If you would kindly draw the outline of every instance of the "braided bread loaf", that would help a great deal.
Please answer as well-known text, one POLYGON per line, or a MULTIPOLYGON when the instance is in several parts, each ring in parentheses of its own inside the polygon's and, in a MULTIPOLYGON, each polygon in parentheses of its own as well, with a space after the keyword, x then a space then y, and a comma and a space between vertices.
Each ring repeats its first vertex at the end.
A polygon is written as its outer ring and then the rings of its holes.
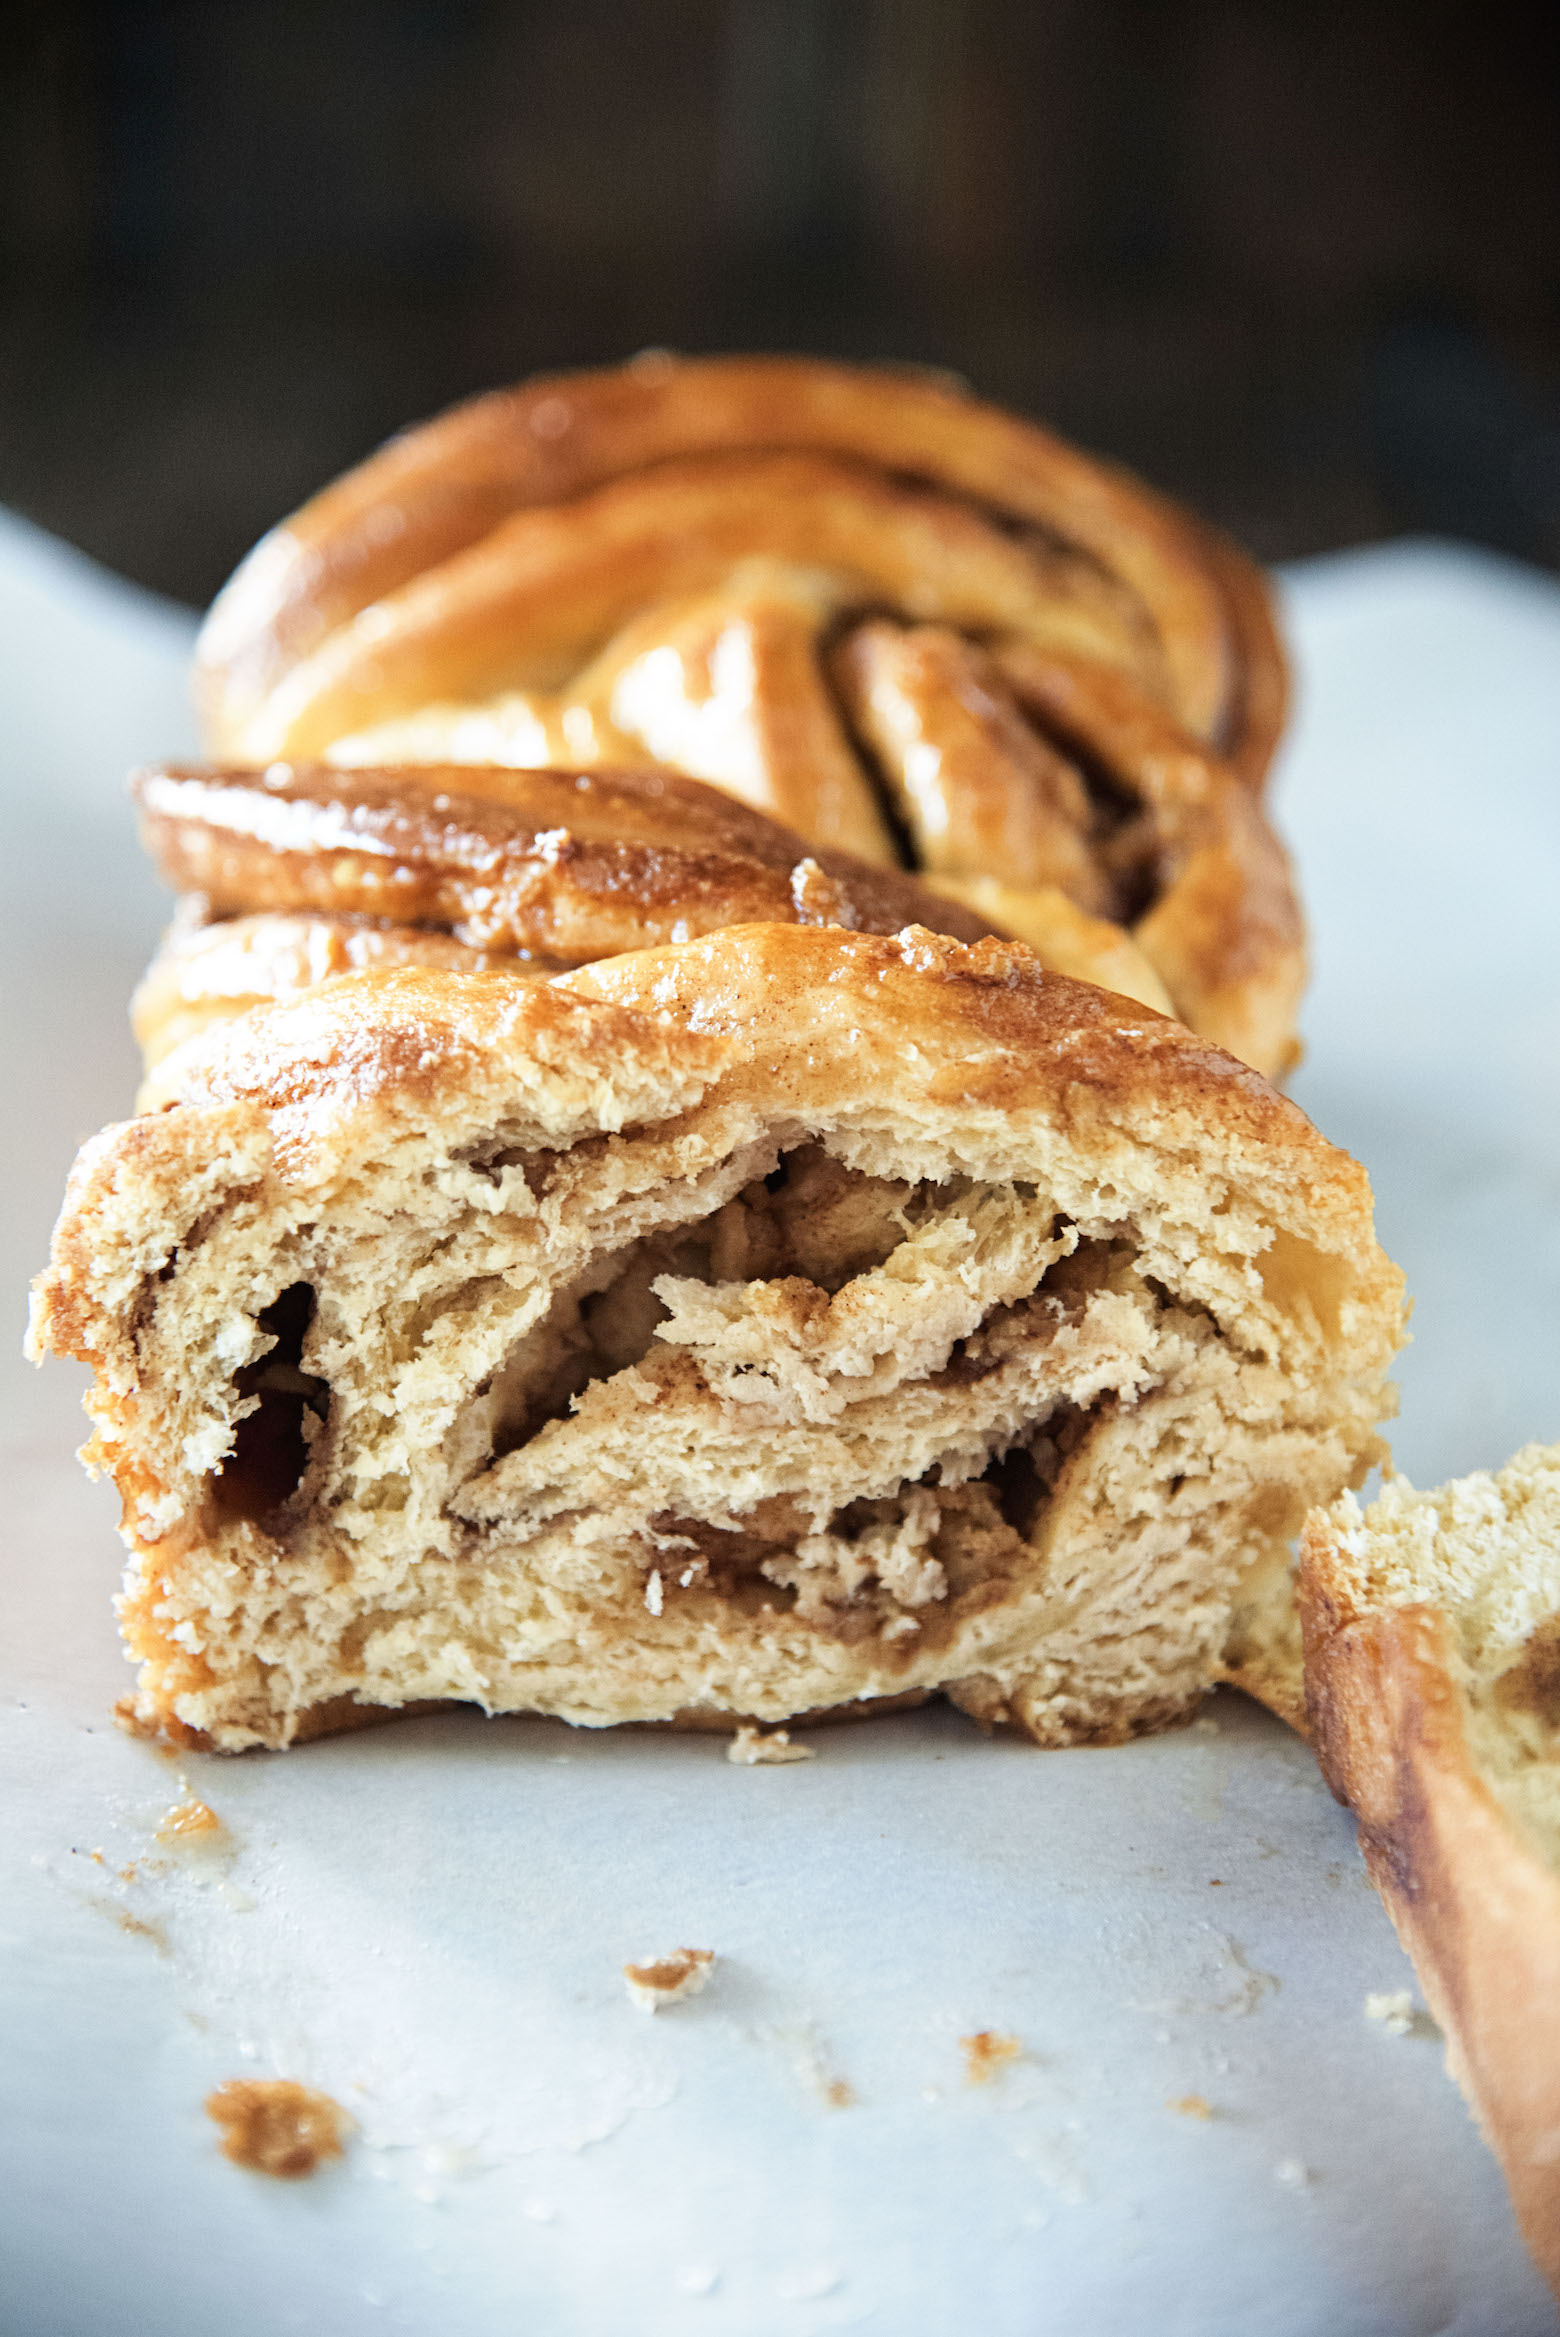
MULTIPOLYGON (((902 874, 823 849, 815 856, 776 823, 702 784, 662 773, 589 774, 416 766, 381 773, 279 765, 265 772, 148 770, 132 780, 148 851, 185 903, 137 993, 132 1016, 149 1070, 195 1028, 348 971, 407 963, 479 972, 506 963, 545 973, 731 925, 773 921, 891 933, 915 923, 971 941, 992 931, 980 917, 902 874)), ((1116 927, 1063 904, 1045 962, 1168 1012, 1170 1004, 1151 968, 1116 927)))
POLYGON ((812 848, 917 867, 927 883, 1065 966, 1080 915, 1127 935, 1187 1024, 1275 1077, 1292 1063, 1305 953, 1287 861, 1259 805, 1260 786, 1284 717, 1285 671, 1260 575, 1230 546, 1144 488, 1026 424, 924 378, 792 360, 675 361, 659 356, 613 371, 538 382, 474 402, 395 442, 264 539, 217 600, 202 637, 198 688, 211 748, 229 762, 324 756, 345 765, 472 764, 615 770, 652 764, 711 782, 782 822, 812 848))
POLYGON ((203 634, 200 689, 222 769, 148 771, 136 781, 146 841, 185 905, 136 999, 154 1109, 84 1149, 37 1298, 37 1342, 93 1363, 94 1457, 119 1483, 133 1568, 123 1608, 146 1723, 230 1749, 451 1697, 585 1720, 767 1718, 947 1693, 1048 1743, 1115 1738, 1174 1719, 1224 1677, 1299 1718, 1288 1536, 1376 1458, 1402 1285, 1374 1242, 1365 1178, 1259 1079, 1162 1010, 1281 1070, 1302 974, 1298 912, 1258 794, 1282 713, 1283 670, 1259 579, 1235 553, 1143 490, 1020 423, 923 381, 803 364, 655 362, 486 400, 392 446, 256 549, 203 634))

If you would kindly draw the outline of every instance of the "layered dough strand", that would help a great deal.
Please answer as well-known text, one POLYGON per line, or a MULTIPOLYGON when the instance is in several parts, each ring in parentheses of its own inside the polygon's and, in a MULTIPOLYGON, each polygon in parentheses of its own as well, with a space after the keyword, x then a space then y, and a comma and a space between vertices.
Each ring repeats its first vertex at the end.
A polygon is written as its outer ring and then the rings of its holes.
POLYGON ((381 773, 413 766, 671 772, 721 788, 820 852, 913 871, 1054 966, 1147 996, 1142 967, 1173 1012, 1271 1077, 1292 1066, 1305 968, 1303 932, 1286 858, 1260 807, 1260 787, 1282 720, 1285 672, 1261 578, 1234 550, 1137 484, 1016 419, 923 378, 794 360, 655 361, 500 393, 408 434, 267 537, 218 600, 202 637, 201 694, 210 745, 230 765, 318 761, 381 773))

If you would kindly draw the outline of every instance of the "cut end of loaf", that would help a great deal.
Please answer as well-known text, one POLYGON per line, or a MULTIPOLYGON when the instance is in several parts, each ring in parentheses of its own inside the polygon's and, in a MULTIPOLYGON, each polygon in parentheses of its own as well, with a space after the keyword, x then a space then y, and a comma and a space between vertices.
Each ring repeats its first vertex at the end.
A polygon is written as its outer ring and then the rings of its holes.
POLYGON ((1310 1631, 1318 1653, 1339 1634, 1407 1618, 1435 1648, 1434 1663, 1460 1713, 1470 1760, 1530 1849, 1560 1874, 1560 1447, 1532 1445, 1497 1473, 1479 1472, 1424 1493, 1395 1477, 1365 1513, 1350 1495, 1307 1527, 1310 1631))
MULTIPOLYGON (((427 1254, 370 1264, 381 1233, 316 1248, 254 1322, 256 1355, 210 1392, 234 1424, 202 1497, 185 1574, 196 1612, 167 1631, 162 1575, 131 1596, 126 1617, 166 1684, 187 1683, 208 1656, 220 1578, 251 1577, 221 1652, 243 1658, 222 1688, 183 1684, 176 1716, 222 1742, 270 1739, 319 1706, 456 1696, 590 1722, 668 1718, 692 1705, 779 1720, 818 1705, 950 1684, 982 1716, 1017 1719, 1050 1741, 1115 1738, 1187 1709, 1213 1674, 1220 1612, 1233 1588, 1218 1529, 1238 1551, 1295 1522, 1262 1461, 1214 1476, 1261 1427, 1243 1416, 1239 1374, 1194 1315, 1150 1290, 1128 1240, 1081 1234, 1049 1201, 1006 1186, 960 1191, 848 1169, 817 1142, 782 1150, 771 1141, 718 1164, 696 1217, 606 1209, 627 1222, 518 1307, 485 1224, 481 1269, 427 1283, 427 1254), (1046 1596, 1044 1554, 1063 1514, 1092 1595, 1046 1596), (423 1354, 427 1427, 415 1429, 392 1360, 414 1342, 423 1354), (1011 1661, 1044 1627, 1045 1606, 1059 1607, 1049 1670, 1011 1661), (1134 1480, 1138 1517, 1117 1518, 1100 1480, 1118 1470, 1134 1480), (430 1318, 413 1331, 389 1275, 407 1268, 430 1318), (276 1566, 302 1580, 278 1605, 276 1566)), ((444 1179, 494 1177, 514 1213, 523 1166, 441 1163, 444 1179)), ((588 1210, 603 1162, 558 1195, 588 1210)))
POLYGON ((1307 1519, 1299 1578, 1307 1687, 1320 1759, 1336 1793, 1356 1810, 1365 1858, 1447 2041, 1447 2058, 1504 2170, 1526 2242, 1560 2298, 1560 1525, 1560 1446, 1529 1446, 1498 1474, 1478 1473, 1424 1494, 1397 1478, 1364 1513, 1349 1496, 1307 1519))
POLYGON ((596 1724, 738 1715, 760 1723, 935 1691, 1047 1743, 1108 1742, 1182 1718, 1228 1665, 1231 1620, 1313 1502, 1360 1478, 1374 1456, 1401 1296, 1372 1239, 1359 1175, 1276 1098, 1171 1025, 1042 976, 1023 952, 752 927, 547 985, 429 973, 347 977, 293 1009, 250 1018, 188 1073, 189 1100, 103 1140, 80 1172, 41 1299, 45 1335, 96 1364, 94 1457, 119 1483, 132 1564, 122 1616, 143 1676, 137 1710, 226 1748, 286 1743, 335 1716, 454 1700, 596 1724))

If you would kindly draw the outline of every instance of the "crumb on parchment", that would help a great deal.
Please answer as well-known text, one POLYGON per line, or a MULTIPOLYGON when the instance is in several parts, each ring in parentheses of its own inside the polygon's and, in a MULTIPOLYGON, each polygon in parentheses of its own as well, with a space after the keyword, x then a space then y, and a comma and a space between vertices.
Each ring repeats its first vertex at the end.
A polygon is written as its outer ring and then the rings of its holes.
POLYGON ((631 1998, 638 2008, 652 2013, 663 2006, 683 2001, 699 1993, 705 1986, 715 1959, 713 1950, 682 1947, 661 1958, 625 1965, 622 1972, 631 1998))
POLYGON ((857 2098, 854 2086, 836 2070, 826 2044, 809 2024, 797 2038, 792 2056, 792 2066, 801 2082, 824 2108, 841 2109, 855 2106, 857 2098))
POLYGON ((233 2162, 281 2179, 299 2179, 312 2175, 324 2159, 342 2157, 342 2136, 351 2123, 348 2115, 332 2097, 289 2080, 231 2080, 214 2090, 205 2101, 206 2112, 222 2130, 221 2150, 233 2162))
POLYGON ((1417 2014, 1412 1992, 1404 1990, 1367 1993, 1364 2002, 1365 2017, 1378 2023, 1391 2035, 1407 2036, 1416 2025, 1417 2014))
POLYGON ((988 2083, 1023 2054, 1022 2040, 1011 2035, 989 2030, 982 2030, 959 2040, 965 2061, 966 2082, 972 2086, 988 2083))
POLYGON ((1214 2112, 1210 2103, 1200 2094, 1191 2093, 1178 2097, 1171 2097, 1166 2106, 1175 2114, 1201 2122, 1207 2122, 1213 2118, 1214 2112))
POLYGON ((738 1728, 727 1749, 727 1760, 738 1765, 775 1765, 805 1761, 815 1757, 812 1746, 792 1742, 788 1731, 782 1728, 766 1733, 753 1725, 744 1725, 738 1728))
POLYGON ((191 1798, 167 1810, 156 1830, 156 1838, 160 1843, 181 1845, 194 1841, 209 1842, 212 1837, 225 1831, 222 1821, 206 1803, 196 1798, 191 1798))

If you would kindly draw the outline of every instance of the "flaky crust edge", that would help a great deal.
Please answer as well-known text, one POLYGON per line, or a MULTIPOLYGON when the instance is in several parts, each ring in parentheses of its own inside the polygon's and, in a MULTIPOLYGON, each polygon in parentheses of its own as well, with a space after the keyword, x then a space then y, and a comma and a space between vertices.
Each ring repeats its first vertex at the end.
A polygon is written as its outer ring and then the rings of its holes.
POLYGON ((1445 1615, 1429 1605, 1380 1606, 1363 1594, 1341 1514, 1313 1510, 1301 1540, 1299 1591, 1308 1708, 1317 1756, 1333 1794, 1355 1812, 1364 1859, 1447 2042, 1447 2061, 1504 2171, 1523 2238, 1560 2302, 1560 1880, 1529 1850, 1475 1769, 1469 1747, 1451 1634, 1445 1615))

